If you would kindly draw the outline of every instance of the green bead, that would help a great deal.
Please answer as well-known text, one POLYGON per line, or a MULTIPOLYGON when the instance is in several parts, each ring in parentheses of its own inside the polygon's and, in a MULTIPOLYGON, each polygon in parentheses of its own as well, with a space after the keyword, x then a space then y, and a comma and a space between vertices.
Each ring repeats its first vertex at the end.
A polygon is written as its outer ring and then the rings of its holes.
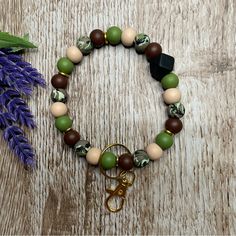
POLYGON ((55 119, 55 125, 58 130, 62 132, 64 132, 70 128, 72 127, 73 120, 72 122, 71 118, 67 115, 65 115, 60 117, 59 117, 55 119))
POLYGON ((155 140, 156 144, 157 144, 164 150, 170 148, 173 144, 173 137, 169 134, 163 131, 164 132, 162 132, 157 135, 155 140))
POLYGON ((110 44, 115 45, 119 44, 121 40, 121 36, 122 32, 120 28, 115 26, 113 26, 109 28, 106 33, 107 40, 110 44))
POLYGON ((100 162, 101 166, 104 170, 108 170, 111 169, 116 166, 117 160, 117 159, 116 155, 111 152, 104 152, 104 153, 101 157, 100 162))
POLYGON ((170 73, 168 74, 162 78, 161 83, 161 84, 163 88, 163 89, 176 88, 178 86, 179 82, 179 80, 176 74, 172 73, 170 73))
POLYGON ((74 64, 67 58, 65 57, 63 57, 59 59, 57 63, 57 67, 59 71, 64 73, 67 74, 71 74, 74 68, 74 64))

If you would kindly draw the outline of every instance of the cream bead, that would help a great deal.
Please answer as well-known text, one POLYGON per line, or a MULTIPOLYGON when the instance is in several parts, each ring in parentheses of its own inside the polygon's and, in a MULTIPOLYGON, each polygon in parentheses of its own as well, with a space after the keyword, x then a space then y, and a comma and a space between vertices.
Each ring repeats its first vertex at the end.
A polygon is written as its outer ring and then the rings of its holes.
POLYGON ((156 160, 161 159, 159 158, 163 155, 163 151, 160 146, 155 143, 153 143, 149 144, 146 148, 146 151, 148 155, 151 160, 156 160))
POLYGON ((86 159, 89 164, 93 165, 97 165, 99 163, 99 159, 101 154, 101 150, 98 148, 92 147, 94 148, 90 148, 86 155, 86 159))
POLYGON ((126 28, 122 33, 121 36, 121 40, 123 45, 128 47, 133 45, 135 37, 137 34, 135 30, 133 28, 129 27, 130 28, 126 28))
POLYGON ((66 114, 67 114, 68 110, 67 106, 64 103, 60 102, 56 102, 52 104, 50 110, 53 116, 56 117, 62 116, 66 114))
POLYGON ((163 98, 166 104, 173 104, 179 102, 181 98, 181 94, 179 89, 177 88, 172 88, 165 90, 165 92, 163 94, 163 98))
POLYGON ((73 62, 74 63, 78 63, 82 60, 83 56, 82 52, 75 46, 70 46, 72 47, 67 48, 66 53, 67 58, 73 62))

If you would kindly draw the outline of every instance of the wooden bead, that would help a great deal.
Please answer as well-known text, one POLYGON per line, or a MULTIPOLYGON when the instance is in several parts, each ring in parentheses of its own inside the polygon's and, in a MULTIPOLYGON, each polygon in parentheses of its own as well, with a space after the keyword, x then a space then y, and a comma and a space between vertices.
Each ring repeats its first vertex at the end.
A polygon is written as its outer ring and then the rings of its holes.
POLYGON ((82 52, 75 46, 70 46, 72 47, 67 48, 66 53, 67 58, 71 61, 76 64, 80 62, 82 60, 83 56, 82 52))
POLYGON ((93 147, 94 148, 90 148, 86 155, 86 159, 89 164, 93 165, 97 165, 99 162, 100 157, 101 153, 101 150, 99 148, 93 147))
POLYGON ((90 38, 92 42, 94 47, 97 48, 99 48, 103 46, 104 44, 105 46, 105 37, 104 32, 99 29, 97 29, 93 30, 90 34, 90 38))
POLYGON ((126 154, 121 154, 123 155, 119 156, 118 162, 118 166, 122 169, 125 170, 129 170, 133 168, 134 164, 133 160, 133 156, 131 154, 125 153, 126 154))
POLYGON ((61 89, 65 89, 67 87, 68 81, 68 77, 65 76, 59 73, 60 74, 56 74, 52 77, 51 82, 51 83, 54 88, 61 89))
POLYGON ((135 37, 137 34, 135 30, 136 29, 134 29, 130 27, 128 28, 127 28, 122 32, 121 37, 122 44, 127 47, 129 47, 133 45, 135 38, 135 37))
POLYGON ((151 160, 156 160, 161 159, 159 158, 163 155, 163 151, 160 146, 155 143, 153 143, 149 144, 146 148, 146 151, 148 155, 151 160))
POLYGON ((170 118, 166 121, 165 126, 165 128, 169 131, 174 134, 179 133, 182 129, 183 125, 180 119, 176 118, 170 118))
POLYGON ((76 131, 72 129, 71 129, 65 133, 64 136, 64 141, 68 146, 73 147, 80 139, 80 134, 76 131))
POLYGON ((155 42, 150 43, 147 47, 146 46, 145 53, 146 57, 148 61, 149 61, 159 56, 160 56, 161 52, 162 54, 162 49, 161 45, 155 42))
POLYGON ((163 98, 165 103, 168 104, 173 104, 179 102, 181 98, 181 94, 179 89, 177 88, 169 88, 171 89, 167 89, 163 94, 163 98))
POLYGON ((60 102, 56 102, 52 104, 50 110, 53 116, 55 117, 59 117, 64 115, 67 114, 68 110, 67 106, 64 103, 60 102))

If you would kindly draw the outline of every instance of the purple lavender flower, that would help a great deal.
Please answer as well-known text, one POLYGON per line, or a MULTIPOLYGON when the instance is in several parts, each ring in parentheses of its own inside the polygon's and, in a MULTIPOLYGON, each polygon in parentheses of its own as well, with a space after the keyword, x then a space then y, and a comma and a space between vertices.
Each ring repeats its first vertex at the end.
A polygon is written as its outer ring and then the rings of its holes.
POLYGON ((3 135, 9 146, 24 164, 28 166, 34 166, 35 164, 34 152, 28 140, 24 135, 23 131, 20 127, 16 126, 16 122, 19 126, 23 125, 29 128, 33 128, 36 126, 34 121, 33 116, 26 102, 23 100, 22 95, 28 96, 32 95, 33 87, 38 85, 43 87, 46 85, 45 81, 40 73, 27 62, 25 62, 21 56, 17 54, 12 54, 10 50, 6 49, 0 49, 0 129, 4 130, 3 135))
POLYGON ((34 167, 36 163, 34 157, 35 155, 33 150, 28 140, 24 135, 23 130, 16 126, 8 126, 4 131, 4 136, 3 134, 4 139, 8 142, 10 149, 14 151, 14 152, 25 165, 28 166, 34 167))

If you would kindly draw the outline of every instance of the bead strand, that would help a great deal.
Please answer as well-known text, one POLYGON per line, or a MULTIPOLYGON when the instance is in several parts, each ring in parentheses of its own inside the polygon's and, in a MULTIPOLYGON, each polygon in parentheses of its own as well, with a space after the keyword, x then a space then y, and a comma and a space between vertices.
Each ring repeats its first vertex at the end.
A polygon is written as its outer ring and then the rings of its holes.
POLYGON ((51 94, 51 98, 53 103, 50 110, 55 119, 55 125, 58 130, 64 133, 64 141, 68 146, 73 148, 78 155, 82 157, 86 157, 87 162, 92 165, 97 165, 100 163, 104 170, 108 170, 117 166, 124 170, 129 170, 134 167, 144 167, 152 161, 159 160, 163 155, 163 151, 171 147, 174 142, 174 135, 178 133, 182 130, 183 125, 180 119, 184 115, 185 111, 184 107, 180 102, 181 98, 181 94, 178 88, 179 80, 178 76, 171 72, 174 66, 174 58, 166 54, 162 53, 162 48, 160 44, 155 42, 150 42, 149 36, 144 33, 137 33, 135 29, 129 27, 122 31, 118 26, 112 26, 105 32, 99 29, 93 30, 89 36, 80 36, 75 46, 68 47, 66 51, 66 57, 59 58, 57 65, 59 73, 54 75, 51 80, 51 83, 54 88, 51 94), (144 54, 147 60, 150 64, 150 70, 152 77, 161 83, 163 90, 163 100, 167 106, 168 119, 165 123, 165 130, 161 132, 155 137, 155 141, 147 146, 145 150, 141 149, 137 150, 131 155, 127 153, 123 153, 118 158, 114 153, 106 151, 101 157, 102 150, 98 148, 92 147, 89 141, 80 139, 80 134, 72 128, 73 121, 69 116, 66 104, 68 97, 66 90, 69 81, 68 77, 72 72, 76 64, 80 63, 85 55, 89 55, 94 49, 98 49, 109 44, 114 46, 121 43, 126 47, 134 47, 137 54, 144 54))

